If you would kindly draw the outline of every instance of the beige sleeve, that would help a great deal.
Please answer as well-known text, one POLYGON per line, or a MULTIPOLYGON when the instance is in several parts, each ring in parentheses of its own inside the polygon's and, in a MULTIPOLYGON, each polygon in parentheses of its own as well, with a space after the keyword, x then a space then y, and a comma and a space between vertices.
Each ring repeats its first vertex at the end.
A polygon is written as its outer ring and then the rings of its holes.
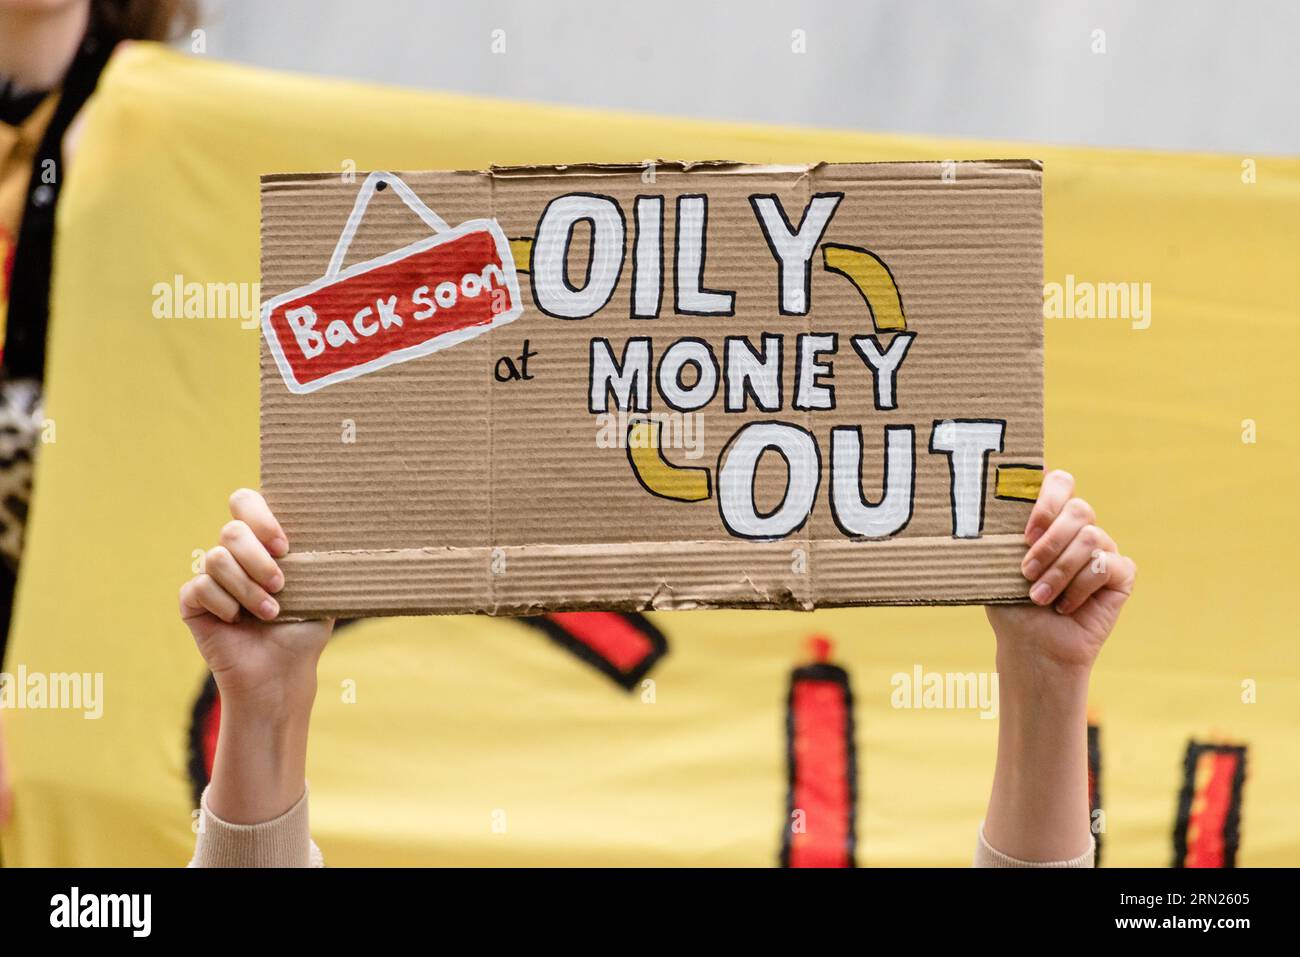
POLYGON ((324 867, 320 850, 310 838, 307 790, 292 808, 273 820, 251 825, 239 825, 226 822, 214 815, 209 808, 205 790, 200 803, 200 825, 193 858, 188 866, 203 868, 271 868, 324 867))
POLYGON ((1071 860, 1043 862, 1033 862, 1017 859, 1004 854, 991 846, 987 841, 981 825, 973 866, 977 868, 1093 868, 1096 844, 1095 839, 1090 837, 1090 847, 1083 854, 1071 860))

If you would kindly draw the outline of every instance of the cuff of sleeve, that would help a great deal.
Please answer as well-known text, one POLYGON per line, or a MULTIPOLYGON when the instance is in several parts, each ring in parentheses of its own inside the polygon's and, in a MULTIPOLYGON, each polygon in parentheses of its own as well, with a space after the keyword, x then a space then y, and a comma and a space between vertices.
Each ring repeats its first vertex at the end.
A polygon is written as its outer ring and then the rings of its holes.
POLYGON ((311 840, 309 826, 308 791, 285 813, 269 821, 250 825, 233 824, 220 819, 209 809, 206 789, 200 801, 200 825, 191 867, 214 868, 289 868, 321 866, 319 862, 320 853, 311 840))
POLYGON ((992 847, 986 840, 982 824, 979 831, 979 838, 973 866, 979 868, 1094 868, 1096 842, 1094 837, 1090 836, 1090 846, 1084 853, 1070 860, 1043 862, 1033 862, 1021 860, 1005 854, 992 847))

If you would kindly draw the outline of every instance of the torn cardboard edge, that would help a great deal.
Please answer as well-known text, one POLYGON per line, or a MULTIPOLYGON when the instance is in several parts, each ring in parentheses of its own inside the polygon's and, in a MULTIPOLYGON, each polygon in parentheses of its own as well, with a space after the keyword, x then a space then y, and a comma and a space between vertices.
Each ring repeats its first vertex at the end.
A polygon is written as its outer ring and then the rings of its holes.
POLYGON ((818 607, 983 604, 1027 601, 1029 583, 1019 572, 1024 536, 1000 535, 970 541, 922 538, 867 542, 825 540, 754 543, 694 542, 439 548, 292 553, 280 562, 289 583, 279 597, 287 615, 300 618, 476 613, 517 617, 554 610, 657 611, 730 608, 811 611, 818 607), (949 597, 938 599, 922 595, 917 572, 919 566, 942 573, 953 587, 949 597), (802 549, 814 574, 790 576, 791 563, 802 549), (365 599, 351 608, 346 604, 359 585, 365 588, 365 599), (544 603, 536 598, 537 589, 545 583, 549 598, 544 603), (501 569, 485 580, 479 572, 488 566, 501 569), (311 586, 301 586, 310 574, 311 586))
MULTIPOLYGON (((466 168, 438 171, 449 175, 512 178, 534 178, 538 176, 577 176, 642 174, 650 167, 657 172, 708 174, 808 174, 824 168, 847 167, 931 166, 978 167, 994 166, 1001 169, 1043 172, 1043 162, 1037 159, 1005 158, 899 161, 818 161, 806 163, 756 163, 739 160, 711 160, 691 161, 656 158, 642 161, 524 165, 496 164, 481 168, 466 168)), ((339 180, 338 171, 313 171, 308 172, 260 174, 261 185, 312 179, 339 180)), ((353 175, 362 182, 371 171, 356 171, 353 175)), ((396 170, 396 175, 401 176, 412 171, 396 170)))

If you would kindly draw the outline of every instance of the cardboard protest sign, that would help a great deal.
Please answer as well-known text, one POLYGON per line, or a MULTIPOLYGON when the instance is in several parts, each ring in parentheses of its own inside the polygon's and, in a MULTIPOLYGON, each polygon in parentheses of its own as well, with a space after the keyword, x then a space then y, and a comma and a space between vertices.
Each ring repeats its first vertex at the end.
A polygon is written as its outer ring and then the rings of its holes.
POLYGON ((1019 573, 1023 528, 1042 470, 1042 169, 1032 160, 771 167, 724 163, 506 168, 469 172, 273 175, 262 182, 262 486, 292 542, 281 606, 289 617, 558 610, 962 603, 1024 600, 1029 584, 1019 573))

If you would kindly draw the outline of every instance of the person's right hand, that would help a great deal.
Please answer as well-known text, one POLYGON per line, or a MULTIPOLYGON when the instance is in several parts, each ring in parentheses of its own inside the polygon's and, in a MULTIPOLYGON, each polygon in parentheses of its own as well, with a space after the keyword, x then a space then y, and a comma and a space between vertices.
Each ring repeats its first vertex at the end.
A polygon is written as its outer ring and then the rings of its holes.
POLYGON ((308 714, 316 691, 316 666, 333 628, 333 620, 273 623, 280 610, 273 596, 284 587, 284 575, 275 560, 289 551, 286 535, 261 494, 250 489, 239 489, 229 497, 232 520, 221 529, 220 544, 205 552, 203 571, 180 589, 180 613, 215 678, 225 709, 271 721, 308 714))
POLYGON ((1026 526, 1025 541, 1029 547, 1021 566, 1022 573, 1032 584, 1029 603, 986 606, 987 615, 998 640, 998 656, 1003 665, 1019 659, 1035 670, 1050 665, 1079 672, 1086 686, 1087 675, 1133 590, 1136 573, 1135 561, 1121 554, 1114 540, 1099 525, 1091 504, 1076 495, 1075 479, 1069 472, 1054 470, 1046 475, 1026 526))

